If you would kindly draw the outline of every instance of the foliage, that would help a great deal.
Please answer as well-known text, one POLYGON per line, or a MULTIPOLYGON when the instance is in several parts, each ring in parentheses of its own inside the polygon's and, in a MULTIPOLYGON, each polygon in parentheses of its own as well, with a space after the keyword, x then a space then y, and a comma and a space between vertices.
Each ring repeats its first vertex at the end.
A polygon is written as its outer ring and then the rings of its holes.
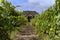
POLYGON ((26 17, 22 14, 22 12, 15 10, 15 8, 16 7, 12 6, 13 5, 6 0, 3 0, 0 4, 0 40, 10 40, 10 37, 9 36, 13 30, 14 31, 18 26, 19 28, 23 25, 26 25, 27 21, 26 17))
POLYGON ((56 2, 54 6, 49 8, 49 9, 42 13, 43 14, 37 15, 34 19, 33 18, 31 22, 32 24, 35 28, 36 33, 40 36, 40 40, 56 40, 60 40, 60 7, 59 3, 60 5, 60 0, 56 0, 56 2), (46 38, 47 36, 47 39, 46 38))

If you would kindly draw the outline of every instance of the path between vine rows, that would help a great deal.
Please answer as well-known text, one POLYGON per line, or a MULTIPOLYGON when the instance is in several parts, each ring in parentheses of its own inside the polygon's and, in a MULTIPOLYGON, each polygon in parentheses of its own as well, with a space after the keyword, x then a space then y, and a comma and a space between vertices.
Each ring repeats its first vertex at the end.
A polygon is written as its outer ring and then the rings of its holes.
POLYGON ((29 22, 26 26, 27 27, 23 27, 21 31, 17 34, 14 40, 38 40, 38 35, 35 34, 31 25, 30 24, 29 22))

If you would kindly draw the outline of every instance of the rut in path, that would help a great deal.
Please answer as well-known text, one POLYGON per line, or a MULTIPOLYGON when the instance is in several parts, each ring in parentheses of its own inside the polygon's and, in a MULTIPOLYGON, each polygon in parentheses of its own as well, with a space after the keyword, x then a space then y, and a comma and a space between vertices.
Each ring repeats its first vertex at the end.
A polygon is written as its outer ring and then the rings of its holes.
POLYGON ((15 39, 13 40, 38 40, 38 35, 35 35, 35 34, 31 25, 28 23, 28 25, 26 27, 22 28, 22 30, 17 34, 15 39))

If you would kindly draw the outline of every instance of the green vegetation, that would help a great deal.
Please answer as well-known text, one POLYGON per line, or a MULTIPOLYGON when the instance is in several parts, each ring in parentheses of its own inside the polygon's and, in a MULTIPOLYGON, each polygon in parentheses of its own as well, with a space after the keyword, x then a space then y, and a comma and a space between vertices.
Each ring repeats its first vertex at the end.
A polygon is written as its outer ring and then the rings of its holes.
POLYGON ((11 3, 7 2, 7 0, 2 0, 0 3, 0 40, 10 40, 10 35, 13 35, 10 33, 15 32, 19 29, 17 28, 19 28, 24 25, 26 25, 27 21, 26 17, 22 14, 22 12, 15 10, 15 9, 14 5, 13 7, 11 3))
POLYGON ((39 35, 40 39, 41 40, 60 40, 60 7, 59 3, 60 5, 60 0, 56 0, 56 2, 54 6, 49 8, 47 9, 49 10, 47 10, 41 14, 36 16, 33 20, 32 18, 31 24, 32 22, 32 25, 36 28, 34 29, 37 34, 39 35))
MULTIPOLYGON (((60 40, 60 0, 56 0, 56 1, 53 7, 47 8, 49 9, 44 12, 40 14, 35 16, 35 18, 31 20, 31 23, 33 27, 31 28, 35 28, 34 29, 37 35, 38 33, 40 40, 60 40)), ((26 25, 27 23, 27 18, 22 14, 23 12, 15 10, 16 7, 14 6, 6 0, 0 0, 0 40, 13 40, 14 37, 19 30, 21 30, 22 26, 26 25)))

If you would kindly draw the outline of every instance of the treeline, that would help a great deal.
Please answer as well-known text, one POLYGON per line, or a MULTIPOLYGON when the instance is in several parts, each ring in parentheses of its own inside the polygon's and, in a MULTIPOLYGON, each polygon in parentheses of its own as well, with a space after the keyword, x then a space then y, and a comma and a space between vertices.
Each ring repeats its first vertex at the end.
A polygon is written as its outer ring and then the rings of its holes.
POLYGON ((0 3, 0 40, 11 40, 10 37, 12 30, 14 32, 16 30, 21 27, 21 26, 26 25, 27 21, 26 17, 22 14, 22 12, 15 10, 16 7, 11 4, 11 3, 6 0, 1 0, 0 3))
POLYGON ((36 34, 38 34, 40 38, 40 40, 60 40, 60 0, 56 0, 55 5, 54 3, 53 7, 48 8, 48 10, 47 10, 39 15, 37 15, 33 20, 32 18, 31 22, 34 27, 34 31, 35 29, 36 34))

